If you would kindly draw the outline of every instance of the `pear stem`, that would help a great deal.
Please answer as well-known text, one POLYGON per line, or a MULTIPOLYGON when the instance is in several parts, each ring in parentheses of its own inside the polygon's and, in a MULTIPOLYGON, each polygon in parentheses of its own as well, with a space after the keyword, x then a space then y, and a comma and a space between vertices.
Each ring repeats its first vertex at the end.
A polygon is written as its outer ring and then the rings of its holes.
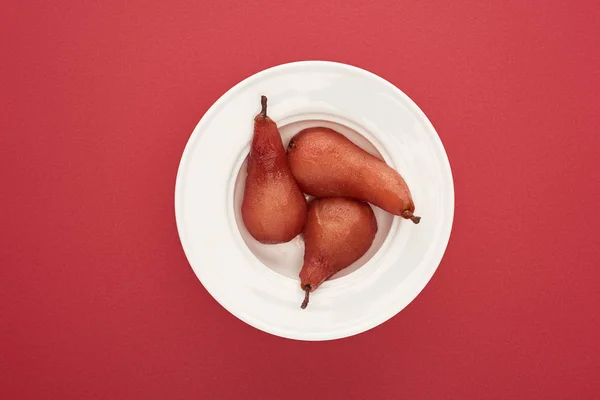
POLYGON ((265 119, 267 116, 267 97, 263 95, 261 97, 261 114, 265 119))
POLYGON ((303 289, 305 292, 305 296, 303 301, 301 305, 301 309, 305 309, 307 306, 309 302, 309 299, 311 287, 310 285, 305 285, 303 289))
POLYGON ((421 217, 413 215, 412 211, 406 210, 402 213, 403 218, 409 219, 415 224, 419 224, 421 217))

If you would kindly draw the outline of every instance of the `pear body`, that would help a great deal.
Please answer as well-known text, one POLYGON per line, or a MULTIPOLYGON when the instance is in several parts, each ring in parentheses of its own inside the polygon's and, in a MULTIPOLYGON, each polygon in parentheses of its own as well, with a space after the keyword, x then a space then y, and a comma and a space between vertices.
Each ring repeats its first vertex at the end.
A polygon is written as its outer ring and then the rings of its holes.
POLYGON ((307 205, 306 200, 299 188, 290 170, 281 138, 276 123, 266 115, 266 97, 262 97, 263 111, 255 117, 253 137, 247 165, 247 174, 241 211, 244 223, 249 233, 261 243, 272 244, 288 242, 301 232, 306 218, 307 205))
POLYGON ((420 218, 413 215, 415 207, 410 190, 401 175, 383 161, 366 152, 343 135, 330 128, 317 127, 303 130, 293 137, 288 146, 287 155, 291 170, 301 190, 306 193, 318 197, 330 197, 334 196, 349 197, 370 203, 387 211, 418 223, 420 218))

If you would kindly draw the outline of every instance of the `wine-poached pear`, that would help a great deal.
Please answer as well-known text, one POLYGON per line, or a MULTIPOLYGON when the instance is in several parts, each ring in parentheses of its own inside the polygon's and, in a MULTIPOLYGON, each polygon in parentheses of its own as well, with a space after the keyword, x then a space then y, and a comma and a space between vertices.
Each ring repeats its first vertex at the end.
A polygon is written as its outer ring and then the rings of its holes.
POLYGON ((287 155, 292 174, 303 192, 318 197, 340 196, 349 197, 368 202, 393 214, 401 216, 417 224, 421 218, 414 215, 415 207, 409 188, 400 174, 381 160, 366 152, 343 135, 333 129, 322 127, 303 129, 288 144, 287 155))
POLYGON ((266 96, 261 96, 261 112, 254 118, 254 131, 247 166, 247 174, 241 211, 244 223, 249 233, 258 241, 265 244, 285 243, 291 240, 301 232, 305 222, 307 209, 307 203, 294 178, 289 167, 281 137, 275 122, 267 116, 267 100, 266 96))
POLYGON ((300 308, 306 308, 309 300, 309 293, 315 290, 325 281, 341 270, 349 266, 366 253, 371 246, 378 228, 374 213, 369 204, 350 198, 334 197, 315 199, 309 203, 306 223, 303 232, 305 247, 304 262, 299 275, 301 282, 301 287, 305 292, 305 298, 300 308))

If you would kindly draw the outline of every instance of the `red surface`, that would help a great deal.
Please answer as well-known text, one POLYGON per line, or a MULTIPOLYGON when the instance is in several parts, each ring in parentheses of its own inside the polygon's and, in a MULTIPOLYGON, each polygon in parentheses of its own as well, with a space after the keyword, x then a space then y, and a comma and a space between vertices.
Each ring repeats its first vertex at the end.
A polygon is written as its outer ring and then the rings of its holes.
POLYGON ((517 398, 600 398, 600 265, 600 164, 600 3, 596 1, 483 1, 366 1, 296 2, 178 1, 123 1, 1 2, 0 15, 0 399, 316 399, 517 398), (178 240, 173 211, 174 183, 180 155, 194 126, 212 103, 238 81, 269 66, 302 59, 328 59, 357 65, 385 77, 410 95, 429 116, 445 144, 455 176, 456 212, 453 234, 443 262, 429 285, 409 307, 385 324, 357 337, 327 343, 304 343, 274 337, 243 324, 220 307, 203 288, 188 265, 178 240))

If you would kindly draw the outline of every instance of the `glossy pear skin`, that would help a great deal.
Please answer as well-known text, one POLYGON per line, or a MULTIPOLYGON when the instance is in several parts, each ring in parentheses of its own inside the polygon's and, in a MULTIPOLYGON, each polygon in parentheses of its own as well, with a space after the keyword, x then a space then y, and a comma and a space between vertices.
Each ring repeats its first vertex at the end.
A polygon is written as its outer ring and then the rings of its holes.
POLYGON ((303 232, 305 247, 304 263, 299 276, 301 280, 301 287, 306 293, 306 298, 301 308, 305 308, 308 301, 308 293, 314 291, 325 281, 338 272, 347 267, 364 255, 372 245, 377 229, 377 222, 372 209, 367 203, 349 198, 337 197, 315 199, 310 202, 305 226, 303 232))
POLYGON ((261 96, 262 111, 254 118, 254 132, 248 160, 243 202, 241 208, 243 221, 250 234, 259 242, 267 244, 283 243, 291 240, 301 232, 305 222, 307 209, 306 199, 300 190, 290 170, 287 160, 284 147, 276 123, 266 115, 266 96, 261 96))
POLYGON ((415 206, 409 188, 401 175, 383 161, 371 155, 352 142, 343 135, 332 129, 321 127, 317 127, 303 130, 293 137, 288 146, 287 153, 289 164, 292 172, 302 191, 308 194, 318 197, 327 197, 334 196, 349 197, 368 202, 395 215, 399 215, 416 223, 420 222, 420 217, 414 216, 415 206))

